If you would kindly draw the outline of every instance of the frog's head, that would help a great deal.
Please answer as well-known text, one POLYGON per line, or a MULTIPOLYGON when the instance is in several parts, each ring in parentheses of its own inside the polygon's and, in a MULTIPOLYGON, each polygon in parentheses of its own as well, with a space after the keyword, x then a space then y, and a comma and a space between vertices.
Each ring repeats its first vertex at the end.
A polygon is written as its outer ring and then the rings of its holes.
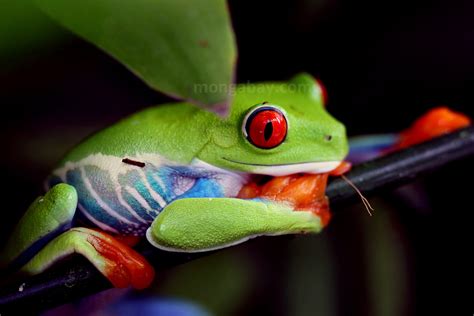
POLYGON ((235 95, 229 117, 209 126, 210 140, 198 155, 199 159, 213 165, 226 169, 264 175, 278 176, 296 173, 324 173, 335 169, 345 157, 348 151, 347 139, 344 126, 330 115, 325 108, 325 91, 318 81, 306 74, 301 74, 286 83, 268 83, 240 85, 236 87, 235 95))

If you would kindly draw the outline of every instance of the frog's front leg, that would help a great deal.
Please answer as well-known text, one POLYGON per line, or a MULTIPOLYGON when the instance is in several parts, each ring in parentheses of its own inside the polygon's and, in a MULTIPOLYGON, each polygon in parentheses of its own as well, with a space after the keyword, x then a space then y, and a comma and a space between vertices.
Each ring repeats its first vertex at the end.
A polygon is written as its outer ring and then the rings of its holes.
POLYGON ((153 269, 144 258, 125 244, 105 233, 95 230, 84 228, 70 228, 77 206, 77 194, 75 188, 66 184, 58 184, 48 191, 46 195, 35 200, 18 224, 0 258, 2 265, 12 269, 21 267, 20 272, 27 274, 38 274, 50 267, 54 263, 71 254, 76 253, 83 255, 105 276, 117 287, 126 287, 130 285, 136 288, 143 288, 148 286, 152 280, 154 275, 153 269))
POLYGON ((323 228, 320 218, 309 212, 295 211, 290 207, 284 204, 269 202, 264 202, 260 200, 246 200, 234 198, 188 198, 175 201, 166 207, 157 217, 147 232, 147 239, 156 247, 164 250, 182 252, 198 252, 219 249, 241 243, 251 238, 264 235, 277 235, 303 233, 318 232, 323 228))

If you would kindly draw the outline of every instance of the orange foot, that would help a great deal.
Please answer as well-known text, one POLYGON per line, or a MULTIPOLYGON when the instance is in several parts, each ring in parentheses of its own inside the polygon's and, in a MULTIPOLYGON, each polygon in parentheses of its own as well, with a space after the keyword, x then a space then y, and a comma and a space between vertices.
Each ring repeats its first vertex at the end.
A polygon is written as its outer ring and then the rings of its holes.
POLYGON ((329 209, 329 203, 325 193, 328 174, 296 174, 272 178, 271 180, 262 185, 252 182, 245 185, 238 194, 239 198, 249 199, 256 198, 262 198, 275 201, 284 202, 292 206, 295 211, 309 211, 321 218, 324 227, 329 223, 331 216, 329 209))
POLYGON ((109 280, 115 287, 122 288, 130 286, 137 289, 142 289, 148 287, 153 280, 155 272, 152 266, 148 263, 144 257, 124 243, 119 241, 107 233, 100 231, 81 228, 76 228, 82 230, 87 230, 87 242, 91 244, 100 256, 94 263, 99 269, 109 280))
POLYGON ((401 133, 400 140, 395 149, 402 149, 431 139, 467 126, 471 124, 470 118, 461 113, 455 112, 446 107, 437 107, 430 110, 415 121, 411 127, 401 133))

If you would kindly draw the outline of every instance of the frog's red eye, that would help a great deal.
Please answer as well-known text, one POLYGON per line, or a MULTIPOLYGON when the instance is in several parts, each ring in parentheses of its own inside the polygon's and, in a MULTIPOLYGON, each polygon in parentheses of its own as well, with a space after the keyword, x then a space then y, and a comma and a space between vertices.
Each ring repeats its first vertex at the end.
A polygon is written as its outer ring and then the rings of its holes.
POLYGON ((320 79, 316 79, 316 82, 319 87, 320 87, 321 93, 323 103, 324 107, 327 103, 328 99, 328 95, 327 90, 325 86, 320 79))
POLYGON ((257 147, 264 149, 270 149, 278 146, 285 140, 287 133, 287 121, 283 113, 279 110, 270 106, 264 106, 255 109, 246 116, 243 123, 243 130, 244 134, 249 141, 251 143, 257 147))

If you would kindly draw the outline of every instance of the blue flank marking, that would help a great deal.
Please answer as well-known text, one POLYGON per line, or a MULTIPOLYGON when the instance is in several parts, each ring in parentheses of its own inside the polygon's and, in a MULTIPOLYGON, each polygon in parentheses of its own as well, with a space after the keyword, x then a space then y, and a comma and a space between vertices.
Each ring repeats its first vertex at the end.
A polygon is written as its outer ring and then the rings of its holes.
POLYGON ((199 171, 195 168, 184 166, 175 166, 171 167, 166 167, 161 169, 169 172, 169 176, 179 177, 196 178, 207 177, 213 174, 211 172, 207 172, 199 171))
MULTIPOLYGON (((172 188, 172 192, 168 191, 165 200, 169 203, 178 197, 175 193, 177 189, 176 185, 178 178, 189 178, 195 180, 196 182, 190 190, 194 197, 213 197, 217 194, 223 194, 218 183, 214 180, 212 180, 212 173, 199 171, 194 168, 183 166, 175 166, 171 167, 164 167, 159 169, 157 174, 167 188, 172 188), (205 188, 206 185, 202 183, 198 183, 201 179, 209 181, 208 184, 212 187, 205 188), (197 184, 198 188, 194 188, 197 184), (218 190, 221 193, 217 193, 218 190)), ((183 198, 182 194, 179 198, 183 198)))
POLYGON ((144 185, 143 180, 138 171, 135 170, 127 172, 126 174, 119 176, 119 183, 123 186, 127 185, 137 190, 137 191, 146 201, 153 211, 157 212, 161 211, 161 207, 159 204, 151 195, 145 184, 144 185))
POLYGON ((134 217, 120 202, 114 189, 114 186, 110 178, 109 173, 102 170, 97 167, 93 166, 85 166, 84 168, 87 176, 95 192, 100 192, 100 198, 113 210, 121 215, 125 218, 139 225, 143 225, 144 224, 134 217))
POLYGON ((99 205, 96 200, 92 197, 90 193, 85 186, 81 176, 80 170, 77 168, 67 172, 66 177, 67 183, 75 187, 78 194, 78 203, 82 205, 88 213, 98 221, 116 229, 119 231, 125 231, 127 225, 122 223, 114 217, 105 212, 99 205))
MULTIPOLYGON (((139 170, 131 170, 124 174, 120 174, 118 179, 124 201, 144 220, 150 224, 162 209, 158 202, 152 196, 146 184, 165 201, 166 205, 177 199, 190 198, 214 198, 225 197, 221 184, 213 177, 214 173, 190 167, 162 166, 158 167, 148 164, 145 170, 145 178, 141 175, 139 170), (186 192, 178 196, 175 192, 179 190, 178 184, 182 178, 189 178, 195 181, 193 186, 186 192), (152 209, 147 210, 125 189, 127 186, 135 189, 143 198, 152 209), (164 186, 163 188, 154 178, 159 177, 164 186)), ((114 216, 107 213, 99 204, 85 185, 80 168, 76 168, 67 172, 65 181, 56 176, 52 176, 49 180, 50 187, 61 182, 65 182, 75 187, 78 194, 78 203, 97 221, 113 228, 122 233, 140 232, 144 231, 148 224, 141 222, 125 208, 119 200, 108 172, 92 165, 84 166, 85 174, 95 192, 108 207, 133 223, 132 225, 124 223, 114 216)), ((75 217, 93 224, 83 213, 77 212, 75 217)))
POLYGON ((221 187, 218 182, 213 179, 209 178, 200 178, 196 180, 196 181, 193 187, 189 190, 183 194, 177 197, 177 199, 188 198, 194 198, 199 197, 197 198, 210 197, 208 198, 215 197, 224 197, 224 193, 221 187))
MULTIPOLYGON (((153 191, 162 197, 164 201, 168 204, 173 200, 173 196, 167 188, 163 189, 159 183, 155 180, 153 176, 152 177, 153 172, 148 172, 147 170, 146 175, 146 177, 149 184, 153 191)), ((160 177, 161 176, 157 174, 156 172, 156 176, 160 177)), ((162 181, 165 183, 166 185, 166 181, 162 181)))
POLYGON ((154 211, 157 212, 161 211, 162 207, 160 205, 151 195, 145 184, 142 182, 136 182, 134 186, 135 188, 139 193, 147 202, 154 211))
POLYGON ((127 203, 140 215, 143 219, 148 221, 151 222, 155 219, 152 215, 148 214, 145 208, 141 206, 141 204, 130 194, 124 189, 122 189, 122 195, 127 203))
POLYGON ((151 188, 158 194, 169 204, 173 200, 174 196, 170 191, 169 188, 172 188, 167 180, 169 177, 168 167, 164 167, 158 168, 153 167, 146 170, 146 178, 149 183, 151 188), (161 179, 165 186, 164 188, 154 179, 153 174, 161 179))

